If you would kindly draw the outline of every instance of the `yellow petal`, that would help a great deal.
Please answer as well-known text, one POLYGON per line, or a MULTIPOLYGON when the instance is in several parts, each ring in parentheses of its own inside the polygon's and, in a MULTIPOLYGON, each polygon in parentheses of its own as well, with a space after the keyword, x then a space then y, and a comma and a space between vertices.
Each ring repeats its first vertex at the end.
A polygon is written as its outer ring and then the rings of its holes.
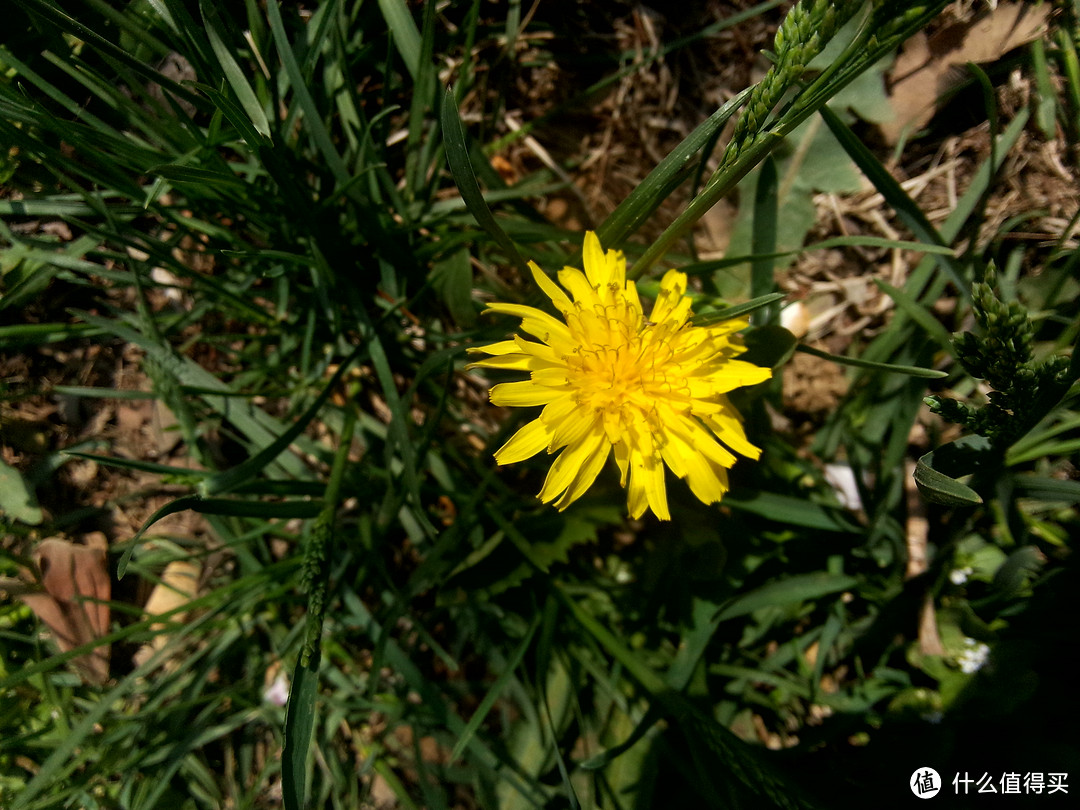
POLYGON ((603 434, 598 430, 594 430, 576 445, 568 446, 557 458, 548 472, 539 497, 543 502, 548 503, 564 492, 573 482, 580 469, 587 464, 593 455, 601 452, 603 434))
POLYGON ((507 340, 483 346, 473 347, 467 347, 467 353, 485 353, 491 355, 501 355, 521 351, 515 340, 507 340))
POLYGON ((760 457, 761 450, 748 441, 740 419, 725 397, 721 398, 727 409, 706 418, 706 423, 721 441, 733 450, 746 457, 756 460, 760 457))
POLYGON ((684 418, 680 426, 682 436, 687 442, 690 447, 699 451, 713 462, 724 467, 730 467, 734 465, 737 459, 732 453, 718 443, 714 438, 696 419, 684 418))
POLYGON ((515 336, 513 341, 519 351, 524 354, 528 354, 552 363, 556 363, 561 362, 559 357, 549 345, 528 341, 519 336, 515 336))
POLYGON ((729 360, 716 372, 709 377, 713 392, 717 394, 726 393, 737 388, 756 384, 771 378, 772 374, 770 369, 762 367, 740 360, 729 360))
POLYGON ((490 401, 496 406, 525 407, 547 404, 564 395, 565 392, 536 384, 531 381, 520 381, 516 382, 501 383, 493 387, 490 392, 490 401))
POLYGON ((624 287, 624 294, 626 303, 631 312, 635 313, 637 322, 640 322, 643 312, 635 281, 626 281, 624 287))
POLYGON ((598 238, 594 232, 590 231, 585 233, 583 248, 583 259, 584 269, 589 281, 593 287, 605 287, 612 279, 611 267, 598 238))
POLYGON ((686 291, 687 279, 686 274, 669 269, 661 281, 661 288, 649 320, 655 323, 661 323, 667 320, 672 311, 680 304, 686 291))
POLYGON ((469 369, 483 367, 516 370, 532 370, 538 367, 541 362, 537 358, 522 354, 508 354, 489 358, 471 363, 465 367, 469 369))
POLYGON ((550 429, 538 419, 530 422, 516 432, 513 437, 494 454, 497 463, 501 465, 522 461, 532 457, 547 447, 550 440, 550 429))
POLYGON ((640 518, 648 507, 648 500, 645 491, 644 480, 639 470, 643 468, 639 453, 630 451, 628 464, 630 473, 628 485, 624 480, 623 485, 627 487, 628 497, 628 514, 635 519, 640 518))
POLYGON ((559 283, 572 294, 575 302, 584 308, 590 310, 595 304, 599 303, 595 288, 581 271, 572 267, 565 267, 558 272, 559 283))
POLYGON ((567 369, 566 366, 560 364, 553 366, 544 363, 541 367, 531 373, 531 383, 545 387, 567 390, 567 386, 569 382, 567 369))
POLYGON ((676 464, 684 470, 686 480, 695 496, 705 503, 718 502, 727 490, 727 481, 726 470, 721 466, 713 462, 702 453, 698 447, 686 444, 681 437, 672 434, 669 443, 663 446, 662 451, 665 459, 674 471, 676 464))
POLYGON ((539 418, 547 425, 553 428, 579 409, 579 404, 568 396, 564 395, 563 397, 548 404, 542 412, 539 418))
POLYGON ((534 261, 528 263, 535 282, 552 301, 558 310, 564 311, 573 305, 566 293, 547 276, 534 261))
POLYGON ((666 495, 666 487, 663 463, 658 459, 650 459, 645 462, 644 471, 646 476, 645 488, 650 507, 656 516, 661 520, 671 520, 666 495))
POLYGON ((670 514, 668 508, 663 464, 657 459, 636 453, 631 456, 631 471, 630 492, 631 498, 634 502, 630 504, 631 517, 639 517, 644 513, 646 504, 660 520, 670 520, 670 514), (644 496, 644 505, 641 501, 644 496))
POLYGON ((561 511, 586 492, 593 483, 603 466, 609 454, 609 446, 601 433, 596 433, 591 437, 595 445, 583 463, 579 467, 570 485, 556 503, 556 507, 561 511))
POLYGON ((620 486, 626 488, 627 486, 630 450, 626 442, 622 441, 613 446, 613 450, 616 462, 620 471, 620 486))
POLYGON ((524 305, 500 303, 490 303, 486 310, 490 312, 508 314, 522 319, 522 330, 539 338, 546 343, 551 344, 556 341, 561 341, 567 345, 571 345, 571 336, 567 326, 552 316, 538 309, 524 305))
POLYGON ((603 427, 602 416, 581 411, 579 406, 569 415, 554 426, 551 449, 554 450, 567 445, 573 445, 582 440, 586 433, 593 430, 598 430, 603 434, 603 427))

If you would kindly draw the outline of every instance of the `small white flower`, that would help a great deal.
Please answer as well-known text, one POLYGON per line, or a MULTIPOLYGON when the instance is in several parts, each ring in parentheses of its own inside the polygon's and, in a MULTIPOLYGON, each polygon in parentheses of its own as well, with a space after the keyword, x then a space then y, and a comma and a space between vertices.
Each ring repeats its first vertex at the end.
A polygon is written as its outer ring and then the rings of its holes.
POLYGON ((855 474, 850 466, 843 464, 826 464, 824 471, 824 476, 827 482, 832 486, 841 505, 850 510, 861 510, 863 507, 855 474))
POLYGON ((965 583, 973 572, 973 568, 969 566, 966 566, 950 570, 949 577, 952 583, 956 585, 961 585, 965 583))
POLYGON ((966 636, 964 642, 966 649, 957 657, 957 662, 962 672, 966 674, 973 674, 983 667, 989 658, 990 649, 988 645, 966 636))
POLYGON ((286 705, 289 695, 289 684, 288 679, 284 672, 279 672, 273 682, 264 689, 263 696, 264 701, 276 706, 283 707, 286 705))

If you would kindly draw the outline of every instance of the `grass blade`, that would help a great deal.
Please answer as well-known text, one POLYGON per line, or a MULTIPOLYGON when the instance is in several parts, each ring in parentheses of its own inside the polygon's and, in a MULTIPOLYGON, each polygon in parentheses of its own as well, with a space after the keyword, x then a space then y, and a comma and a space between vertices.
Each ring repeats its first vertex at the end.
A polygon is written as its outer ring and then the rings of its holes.
MULTIPOLYGON (((775 160, 769 155, 762 163, 757 183, 753 209, 751 246, 755 257, 751 265, 751 295, 755 300, 774 291, 774 260, 768 255, 776 251, 778 204, 778 180, 775 160)), ((772 304, 767 304, 754 315, 755 324, 760 326, 775 321, 778 312, 772 304)))
POLYGON ((390 31, 395 45, 411 77, 415 81, 419 72, 422 47, 422 37, 404 0, 378 0, 378 5, 390 31))
POLYGON ((466 143, 464 130, 452 88, 448 86, 443 96, 441 119, 448 164, 456 184, 467 208, 481 226, 486 230, 527 278, 529 270, 526 263, 509 237, 496 221, 480 190, 466 143))
POLYGON ((231 48, 225 43, 217 10, 208 0, 199 0, 199 8, 203 18, 206 32, 213 50, 228 82, 255 129, 266 138, 272 140, 270 125, 264 109, 248 81, 242 69, 234 57, 231 48))
MULTIPOLYGON (((828 106, 822 106, 820 113, 838 142, 902 220, 921 241, 940 246, 946 246, 946 242, 917 205, 870 150, 828 106)), ((969 294, 968 285, 956 261, 943 253, 934 253, 935 260, 962 294, 969 294)))
POLYGON ((521 643, 507 662, 502 671, 470 718, 454 746, 449 761, 456 761, 468 746, 473 736, 479 728, 494 704, 502 694, 507 683, 514 674, 530 646, 539 626, 539 620, 536 620, 521 643))
POLYGON ((839 364, 928 379, 939 379, 949 376, 946 372, 914 366, 893 364, 871 361, 832 354, 801 343, 795 350, 834 362, 839 364))
POLYGON ((597 228, 597 234, 604 248, 617 248, 631 235, 636 232, 667 197, 694 172, 696 164, 693 159, 738 110, 751 90, 747 89, 730 100, 703 122, 658 164, 648 175, 597 228))

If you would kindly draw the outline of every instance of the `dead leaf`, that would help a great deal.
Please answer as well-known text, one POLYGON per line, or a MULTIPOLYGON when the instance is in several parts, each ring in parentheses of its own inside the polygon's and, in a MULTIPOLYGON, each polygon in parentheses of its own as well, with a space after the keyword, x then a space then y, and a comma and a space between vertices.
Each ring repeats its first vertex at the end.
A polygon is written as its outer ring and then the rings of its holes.
MULTIPOLYGON (((174 560, 168 564, 162 573, 160 582, 155 586, 144 607, 144 619, 164 614, 186 605, 196 596, 202 571, 200 563, 195 560, 174 560)), ((158 631, 158 635, 139 649, 132 658, 137 666, 142 665, 156 652, 164 647, 168 640, 165 624, 153 624, 150 629, 158 631)), ((170 616, 170 622, 183 622, 187 615, 185 611, 179 611, 170 616)))
POLYGON ((938 99, 963 81, 967 74, 965 64, 992 62, 1011 50, 1037 38, 1045 32, 1049 13, 1049 4, 1034 7, 1018 2, 1004 2, 976 22, 949 26, 928 39, 922 31, 910 38, 903 46, 892 69, 890 100, 894 113, 894 119, 879 125, 889 144, 896 143, 905 132, 914 132, 926 125, 934 115, 938 99))
MULTIPOLYGON (((43 541, 34 552, 34 559, 40 574, 40 588, 29 588, 24 592, 15 594, 50 628, 62 653, 92 641, 108 633, 110 613, 111 581, 108 572, 104 534, 95 533, 87 536, 88 545, 78 545, 55 537, 43 541)), ((88 680, 102 684, 108 677, 110 648, 103 644, 90 653, 73 660, 88 680)))

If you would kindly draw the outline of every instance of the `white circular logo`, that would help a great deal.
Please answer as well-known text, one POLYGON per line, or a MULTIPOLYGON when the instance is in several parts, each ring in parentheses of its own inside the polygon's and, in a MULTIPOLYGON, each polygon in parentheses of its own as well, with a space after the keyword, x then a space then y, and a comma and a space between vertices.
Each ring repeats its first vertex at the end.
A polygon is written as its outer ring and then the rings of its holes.
POLYGON ((921 767, 916 769, 910 778, 909 785, 914 795, 921 799, 927 799, 936 795, 940 790, 942 786, 941 779, 937 771, 932 768, 926 767, 921 767))

